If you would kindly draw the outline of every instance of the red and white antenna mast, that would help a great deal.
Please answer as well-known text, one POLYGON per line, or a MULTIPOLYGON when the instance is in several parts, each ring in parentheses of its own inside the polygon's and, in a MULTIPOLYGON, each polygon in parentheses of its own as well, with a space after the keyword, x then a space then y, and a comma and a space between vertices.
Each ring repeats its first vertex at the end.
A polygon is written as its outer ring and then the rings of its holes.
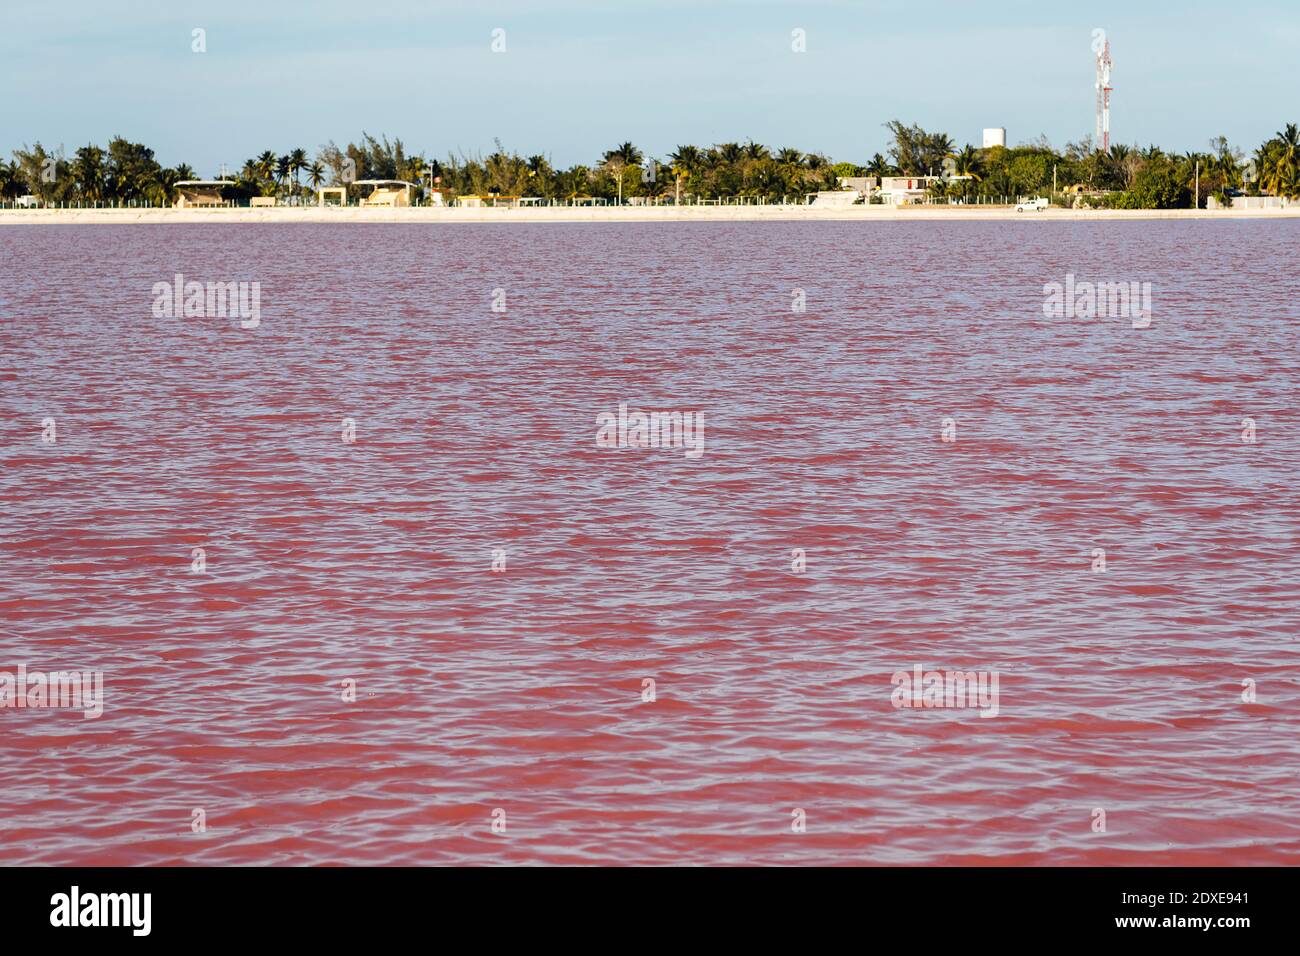
POLYGON ((1108 38, 1102 33, 1097 38, 1101 43, 1094 43, 1096 55, 1096 141, 1103 152, 1109 152, 1110 124, 1110 95, 1112 88, 1110 84, 1111 60, 1108 38))

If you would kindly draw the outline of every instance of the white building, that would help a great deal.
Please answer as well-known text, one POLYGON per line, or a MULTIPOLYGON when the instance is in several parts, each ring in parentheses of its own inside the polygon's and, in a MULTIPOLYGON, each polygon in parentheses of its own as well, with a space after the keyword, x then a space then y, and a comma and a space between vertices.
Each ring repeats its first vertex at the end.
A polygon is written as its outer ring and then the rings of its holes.
POLYGON ((996 146, 1006 147, 1006 128, 985 128, 983 131, 983 147, 988 148, 996 146))
POLYGON ((838 177, 838 184, 841 190, 855 190, 865 198, 879 188, 879 178, 875 176, 861 176, 859 177, 838 177))
POLYGON ((882 177, 879 195, 884 203, 890 205, 901 205, 918 202, 927 198, 929 187, 940 178, 931 176, 907 176, 891 177, 882 177))
POLYGON ((823 191, 807 194, 805 198, 805 203, 824 207, 828 206, 837 208, 854 205, 862 200, 862 194, 855 190, 842 190, 823 191))

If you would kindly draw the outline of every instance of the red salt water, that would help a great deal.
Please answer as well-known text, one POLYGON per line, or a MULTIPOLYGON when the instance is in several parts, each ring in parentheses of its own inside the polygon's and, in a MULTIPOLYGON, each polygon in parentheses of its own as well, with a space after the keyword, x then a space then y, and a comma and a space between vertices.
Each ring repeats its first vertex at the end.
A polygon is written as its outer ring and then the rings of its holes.
POLYGON ((0 671, 102 670, 103 716, 51 708, 0 708, 0 839, 6 863, 1284 863, 1300 852, 1300 691, 1297 679, 1300 430, 1294 221, 1119 222, 0 227, 0 671), (1152 321, 1045 317, 1043 285, 1080 280, 1151 282, 1152 321), (185 280, 260 283, 260 326, 245 330, 235 317, 154 318, 153 285, 185 280), (681 448, 596 447, 597 415, 629 409, 702 414, 704 454, 692 459, 681 448), (997 674, 999 709, 894 707, 892 675, 916 668, 997 674))

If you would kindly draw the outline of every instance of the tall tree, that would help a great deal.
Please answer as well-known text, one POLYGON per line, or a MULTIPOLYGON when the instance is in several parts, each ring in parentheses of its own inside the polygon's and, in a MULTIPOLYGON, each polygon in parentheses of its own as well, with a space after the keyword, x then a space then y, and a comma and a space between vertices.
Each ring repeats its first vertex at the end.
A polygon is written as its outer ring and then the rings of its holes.
POLYGON ((0 160, 0 199, 14 199, 19 195, 20 185, 15 164, 8 161, 0 160))
POLYGON ((1295 124, 1288 124, 1261 148, 1259 178, 1261 186, 1273 195, 1297 198, 1300 194, 1300 128, 1295 124))
POLYGON ((169 189, 163 180, 163 170, 154 158, 154 152, 142 144, 132 143, 120 136, 116 136, 109 142, 105 179, 107 193, 121 204, 132 202, 166 202, 169 189))
POLYGON ((642 158, 642 152, 630 142, 624 142, 612 150, 606 151, 602 157, 602 165, 605 171, 616 179, 618 200, 621 204, 626 183, 626 172, 629 167, 640 165, 642 158))
POLYGON ((76 151, 72 165, 72 173, 75 179, 80 197, 86 202, 99 202, 104 198, 105 176, 104 164, 105 156, 103 149, 89 143, 76 151))
POLYGON ((642 162, 642 152, 630 142, 624 142, 615 148, 607 151, 602 156, 602 164, 608 167, 619 167, 637 165, 642 162))
POLYGON ((926 175, 937 172, 943 165, 943 160, 952 154, 953 140, 945 133, 929 133, 916 124, 907 126, 897 119, 884 124, 894 139, 888 151, 892 162, 906 175, 926 175))
POLYGON ((893 172, 893 168, 881 153, 877 152, 872 157, 866 167, 867 174, 874 176, 888 176, 893 172))
POLYGON ((780 165, 789 169, 801 166, 803 161, 803 154, 800 150, 793 148, 788 147, 779 149, 775 157, 776 160, 780 165))
POLYGON ((274 153, 269 150, 265 150, 256 159, 256 165, 260 178, 268 181, 272 179, 275 174, 277 159, 274 153))
POLYGON ((293 176, 296 191, 301 189, 299 180, 300 173, 308 167, 308 159, 305 150, 301 148, 295 148, 288 154, 289 166, 289 170, 293 176))

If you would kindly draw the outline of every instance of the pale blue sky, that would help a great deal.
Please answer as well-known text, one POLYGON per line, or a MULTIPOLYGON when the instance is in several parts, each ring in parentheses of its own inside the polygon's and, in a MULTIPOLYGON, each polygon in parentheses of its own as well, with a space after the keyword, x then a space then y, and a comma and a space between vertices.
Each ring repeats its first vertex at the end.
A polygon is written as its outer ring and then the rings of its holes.
POLYGON ((529 0, 312 2, 159 0, 5 0, 0 38, 0 153, 34 141, 67 149, 120 134, 153 146, 164 165, 188 162, 206 176, 268 148, 278 153, 358 137, 361 131, 400 136, 413 152, 490 151, 496 137, 509 149, 549 154, 558 165, 595 162, 601 151, 627 139, 660 158, 680 143, 707 144, 752 138, 774 147, 789 145, 860 163, 885 147, 884 121, 897 117, 978 145, 983 126, 1006 126, 1011 145, 1045 133, 1057 146, 1092 132, 1093 120, 1092 28, 1106 29, 1114 56, 1112 123, 1114 141, 1158 144, 1175 151, 1203 147, 1218 133, 1251 150, 1287 122, 1300 122, 1300 0, 1052 3, 1045 0, 936 1, 923 13, 906 3, 865 0, 529 0), (191 53, 191 29, 207 29, 207 53, 191 53), (807 53, 791 52, 791 30, 806 30, 807 53), (492 30, 505 29, 507 53, 491 52, 492 30))

